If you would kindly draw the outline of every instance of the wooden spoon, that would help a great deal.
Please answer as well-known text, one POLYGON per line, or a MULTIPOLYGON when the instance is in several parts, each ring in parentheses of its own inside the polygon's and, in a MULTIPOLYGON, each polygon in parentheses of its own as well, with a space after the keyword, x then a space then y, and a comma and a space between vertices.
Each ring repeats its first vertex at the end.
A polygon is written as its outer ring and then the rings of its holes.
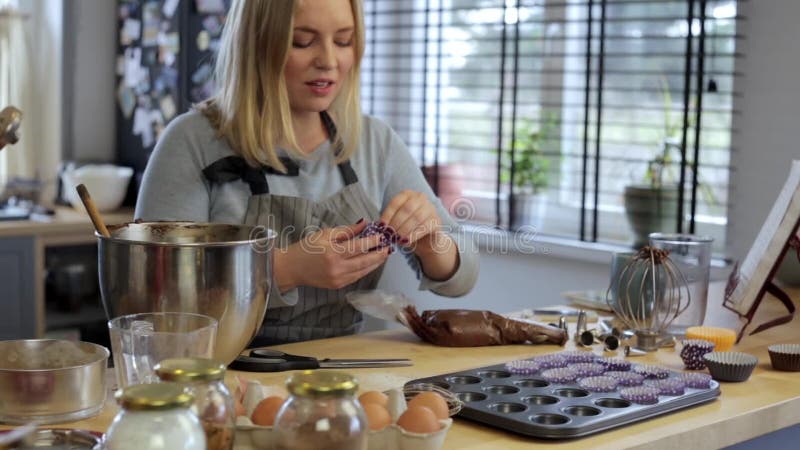
POLYGON ((88 191, 84 184, 79 184, 76 189, 84 206, 92 221, 94 226, 98 233, 107 238, 111 237, 109 232, 88 191))

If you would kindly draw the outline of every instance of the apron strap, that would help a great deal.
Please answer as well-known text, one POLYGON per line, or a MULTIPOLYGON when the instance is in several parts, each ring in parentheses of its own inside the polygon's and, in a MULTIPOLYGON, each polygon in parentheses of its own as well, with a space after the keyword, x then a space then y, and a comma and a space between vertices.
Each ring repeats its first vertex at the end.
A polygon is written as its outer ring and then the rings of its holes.
POLYGON ((269 189, 263 169, 250 166, 242 157, 236 156, 229 156, 218 160, 203 169, 203 173, 206 178, 213 183, 222 183, 239 180, 240 179, 248 183, 252 195, 256 195, 268 193, 269 189))
MULTIPOLYGON (((336 144, 337 129, 335 124, 327 111, 321 111, 320 116, 329 138, 330 142, 338 147, 334 150, 334 154, 337 155, 342 151, 341 142, 336 144)), ((357 183, 358 182, 358 178, 348 159, 338 164, 338 167, 341 175, 346 186, 357 183)))
MULTIPOLYGON (((299 165, 292 159, 285 157, 279 158, 287 169, 287 173, 279 172, 268 166, 252 167, 241 156, 229 156, 220 159, 203 169, 203 174, 210 182, 219 184, 234 181, 241 179, 248 184, 252 195, 269 194, 269 189, 266 174, 289 176, 299 176, 299 165)), ((345 160, 337 165, 346 186, 357 183, 358 178, 349 161, 345 160)), ((326 111, 321 111, 320 116, 331 143, 334 143, 337 135, 337 130, 333 121, 326 111)), ((341 144, 334 150, 337 155, 341 150, 341 144)))

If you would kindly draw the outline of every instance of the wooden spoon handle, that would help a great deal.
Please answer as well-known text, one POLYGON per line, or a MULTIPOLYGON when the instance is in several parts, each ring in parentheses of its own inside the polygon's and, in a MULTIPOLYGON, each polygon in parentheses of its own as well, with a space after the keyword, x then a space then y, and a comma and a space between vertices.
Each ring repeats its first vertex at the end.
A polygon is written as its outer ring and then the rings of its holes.
POLYGON ((87 189, 83 184, 79 184, 76 188, 82 202, 93 223, 96 230, 104 237, 110 237, 110 234, 101 217, 87 189))

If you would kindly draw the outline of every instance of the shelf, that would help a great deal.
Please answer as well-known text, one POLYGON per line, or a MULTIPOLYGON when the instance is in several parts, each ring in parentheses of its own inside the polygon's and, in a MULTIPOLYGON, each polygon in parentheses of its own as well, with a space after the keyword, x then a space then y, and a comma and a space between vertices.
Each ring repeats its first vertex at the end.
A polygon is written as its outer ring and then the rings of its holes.
POLYGON ((48 308, 45 313, 45 322, 47 330, 52 330, 73 327, 107 321, 105 311, 101 305, 83 305, 79 312, 64 312, 48 308))

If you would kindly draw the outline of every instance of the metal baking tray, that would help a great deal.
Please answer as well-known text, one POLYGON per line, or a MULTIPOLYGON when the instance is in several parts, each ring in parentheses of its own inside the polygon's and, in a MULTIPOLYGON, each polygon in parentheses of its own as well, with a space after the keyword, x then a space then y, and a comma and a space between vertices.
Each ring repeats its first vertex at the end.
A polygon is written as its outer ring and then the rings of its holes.
MULTIPOLYGON (((528 375, 513 374, 506 369, 504 363, 409 381, 407 385, 418 383, 431 383, 453 392, 464 404, 458 416, 467 419, 528 436, 550 439, 563 439, 580 437, 626 425, 714 400, 720 395, 719 383, 712 380, 709 389, 686 388, 683 396, 659 396, 658 403, 650 405, 634 404, 621 398, 619 390, 609 393, 594 393, 580 388, 577 383, 553 384, 546 381, 538 374, 528 375)), ((672 376, 677 376, 677 372, 672 371, 672 376)))

